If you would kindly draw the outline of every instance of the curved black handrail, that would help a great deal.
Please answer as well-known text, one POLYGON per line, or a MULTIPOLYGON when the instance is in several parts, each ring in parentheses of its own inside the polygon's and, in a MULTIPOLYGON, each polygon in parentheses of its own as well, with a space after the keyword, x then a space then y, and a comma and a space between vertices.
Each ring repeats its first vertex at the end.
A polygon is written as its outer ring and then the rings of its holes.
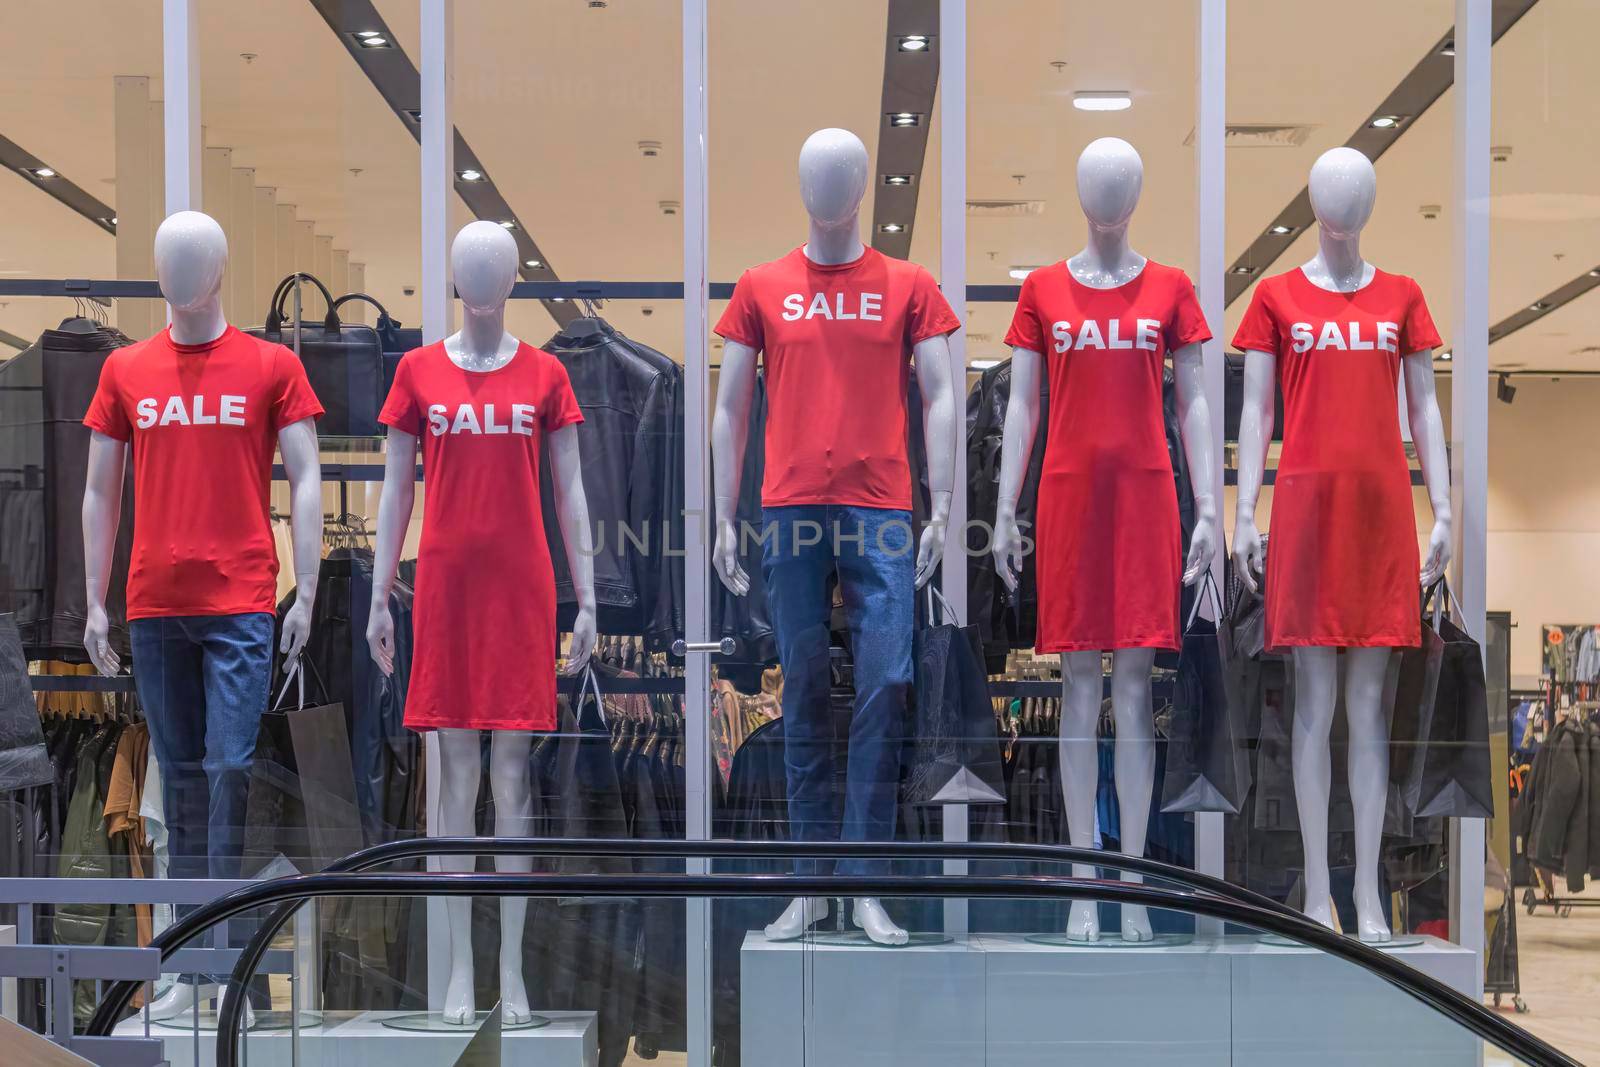
MULTIPOLYGON (((194 914, 205 928, 257 907, 318 897, 487 896, 638 898, 755 898, 841 895, 903 898, 1034 899, 1090 898, 1107 902, 1186 912, 1286 937, 1355 964, 1531 1067, 1582 1067, 1575 1060, 1441 982, 1380 951, 1300 917, 1198 893, 1159 888, 1143 884, 1047 876, 978 877, 962 876, 656 875, 438 874, 343 873, 296 876, 246 886, 200 907, 194 914)), ((93 1037, 109 1034, 111 1021, 98 1011, 87 1032, 93 1037)), ((219 1036, 218 1050, 235 1043, 219 1036)))

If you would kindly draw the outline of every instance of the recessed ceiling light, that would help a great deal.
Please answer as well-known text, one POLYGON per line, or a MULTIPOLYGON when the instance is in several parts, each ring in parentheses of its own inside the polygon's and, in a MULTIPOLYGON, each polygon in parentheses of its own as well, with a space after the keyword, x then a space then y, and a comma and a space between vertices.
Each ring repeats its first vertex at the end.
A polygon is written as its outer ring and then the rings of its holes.
POLYGON ((382 36, 381 31, 369 30, 357 31, 353 34, 356 38, 364 39, 382 36))
POLYGON ((567 302, 567 298, 560 296, 554 296, 549 299, 553 302, 567 302))
POLYGON ((380 49, 393 47, 389 39, 374 31, 363 31, 355 35, 358 44, 363 48, 380 49))
POLYGON ((1537 301, 1530 306, 1529 310, 1536 312, 1541 312, 1550 309, 1550 304, 1544 301, 1537 301))
POLYGON ((888 113, 887 118, 891 126, 899 128, 916 127, 920 125, 921 115, 917 113, 907 112, 888 113))
POLYGON ((1374 118, 1370 121, 1369 126, 1376 129, 1391 129, 1399 126, 1403 120, 1401 116, 1393 115, 1382 115, 1374 118))
POLYGON ((1269 230, 1269 233, 1279 236, 1289 235, 1295 233, 1297 228, 1280 224, 1272 226, 1269 230))
POLYGON ((543 266, 542 261, 535 259, 528 259, 524 261, 524 266, 529 269, 539 269, 543 266))
POLYGON ((403 110, 404 115, 414 123, 420 125, 422 116, 420 108, 409 108, 403 110))
POLYGON ((918 52, 925 51, 929 48, 930 38, 925 35, 906 35, 898 38, 898 50, 902 52, 918 52))
POLYGON ((458 179, 463 182, 478 182, 484 179, 482 172, 471 168, 467 168, 458 172, 458 179))
POLYGON ((1035 266, 1017 266, 1010 268, 1008 273, 1011 278, 1018 281, 1025 280, 1029 274, 1039 268, 1035 266))
POLYGON ((517 224, 515 220, 508 219, 506 220, 500 220, 498 224, 506 230, 513 230, 517 228, 517 224))
POLYGON ((1449 39, 1440 47, 1439 54, 1443 56, 1452 57, 1456 54, 1455 43, 1453 39, 1449 39))
POLYGON ((37 179, 50 179, 56 177, 56 173, 52 168, 45 166, 34 168, 23 168, 25 173, 37 179))
POLYGON ((985 370, 993 368, 999 364, 999 360, 989 359, 970 360, 969 367, 976 370, 985 370))
POLYGON ((1451 351, 1447 349, 1441 352, 1437 358, 1441 361, 1448 362, 1453 360, 1453 356, 1451 351))
POLYGON ((1600 278, 1600 268, 1596 268, 1588 272, 1589 276, 1594 277, 1600 278))
POLYGON ((913 183, 913 176, 908 174, 887 174, 883 176, 883 183, 888 186, 907 186, 913 183))
POLYGON ((1081 91, 1074 94, 1073 105, 1076 109, 1086 111, 1119 111, 1131 108, 1132 102, 1130 93, 1123 91, 1081 91))
POLYGON ((1256 268, 1246 265, 1242 265, 1231 268, 1230 273, 1236 275, 1242 275, 1246 276, 1255 274, 1256 268))
POLYGON ((902 224, 896 223, 886 223, 879 226, 879 231, 884 233, 895 234, 903 232, 905 228, 902 224))

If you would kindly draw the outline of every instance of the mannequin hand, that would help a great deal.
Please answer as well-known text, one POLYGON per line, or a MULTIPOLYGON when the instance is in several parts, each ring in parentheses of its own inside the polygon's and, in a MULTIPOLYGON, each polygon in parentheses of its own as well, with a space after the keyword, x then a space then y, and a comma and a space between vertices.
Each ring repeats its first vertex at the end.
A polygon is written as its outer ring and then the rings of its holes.
POLYGON ((561 673, 567 676, 580 674, 589 663, 596 641, 596 620, 593 608, 580 608, 575 618, 568 654, 561 673))
POLYGON ((84 642, 84 646, 91 660, 101 675, 108 677, 117 674, 121 666, 119 657, 109 644, 109 624, 103 605, 93 604, 88 608, 84 642))
POLYGON ((995 569, 1008 589, 1015 592, 1022 572, 1025 553, 1025 541, 1019 524, 1013 515, 1001 513, 996 519, 991 551, 994 559, 995 569))
POLYGON ((1436 520, 1431 532, 1428 555, 1421 569, 1420 584, 1424 587, 1430 586, 1443 577, 1451 557, 1452 530, 1449 519, 1436 520))
POLYGON ((295 600, 286 613, 284 618, 279 649, 287 661, 292 660, 300 654, 307 642, 310 629, 313 601, 310 597, 297 596, 295 600))
POLYGON ((926 526, 921 535, 915 573, 915 588, 922 589, 933 576, 942 561, 948 522, 935 520, 926 526))
POLYGON ((1252 596, 1260 596, 1260 578, 1262 574, 1262 547, 1260 534, 1252 518, 1241 516, 1236 520, 1232 550, 1232 555, 1235 571, 1244 586, 1252 596))
POLYGON ((1197 519, 1191 537, 1191 541, 1182 581, 1185 586, 1194 585, 1210 567, 1216 552, 1216 530, 1215 521, 1206 515, 1197 519))
POLYGON ((366 634, 366 638, 371 656, 386 677, 394 675, 394 625, 392 615, 386 601, 380 604, 375 603, 370 610, 366 634))
POLYGON ((720 517, 717 521, 717 532, 713 555, 714 566, 722 582, 735 596, 743 597, 748 594, 750 585, 748 576, 739 561, 739 532, 734 522, 720 517))

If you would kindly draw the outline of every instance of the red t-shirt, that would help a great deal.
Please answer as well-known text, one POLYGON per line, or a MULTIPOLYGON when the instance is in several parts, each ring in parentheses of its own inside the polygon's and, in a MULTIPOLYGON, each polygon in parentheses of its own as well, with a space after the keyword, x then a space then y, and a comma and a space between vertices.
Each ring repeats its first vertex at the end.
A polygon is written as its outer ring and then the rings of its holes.
POLYGON ((911 347, 924 340, 953 331, 961 325, 931 275, 920 266, 868 249, 853 262, 835 265, 817 265, 798 247, 784 258, 746 270, 715 330, 722 337, 764 352, 768 405, 763 506, 827 504, 910 510, 911 480, 907 455, 907 396, 911 347))
POLYGON ((129 619, 274 611, 278 560, 269 518, 271 469, 278 431, 289 424, 324 413, 297 357, 287 348, 251 337, 230 326, 215 341, 199 345, 176 345, 168 330, 108 355, 84 423, 92 430, 132 445, 135 495, 134 536, 127 594, 129 619))

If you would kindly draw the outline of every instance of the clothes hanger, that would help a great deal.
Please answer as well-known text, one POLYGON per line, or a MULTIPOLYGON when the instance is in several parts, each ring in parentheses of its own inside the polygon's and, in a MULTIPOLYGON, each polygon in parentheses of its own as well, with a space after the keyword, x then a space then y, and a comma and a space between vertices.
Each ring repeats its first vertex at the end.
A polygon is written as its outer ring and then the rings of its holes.
POLYGON ((582 312, 582 316, 571 321, 558 332, 557 337, 571 341, 577 341, 591 337, 597 334, 609 334, 614 332, 611 326, 601 318, 599 308, 602 302, 586 297, 577 297, 574 301, 582 312))

